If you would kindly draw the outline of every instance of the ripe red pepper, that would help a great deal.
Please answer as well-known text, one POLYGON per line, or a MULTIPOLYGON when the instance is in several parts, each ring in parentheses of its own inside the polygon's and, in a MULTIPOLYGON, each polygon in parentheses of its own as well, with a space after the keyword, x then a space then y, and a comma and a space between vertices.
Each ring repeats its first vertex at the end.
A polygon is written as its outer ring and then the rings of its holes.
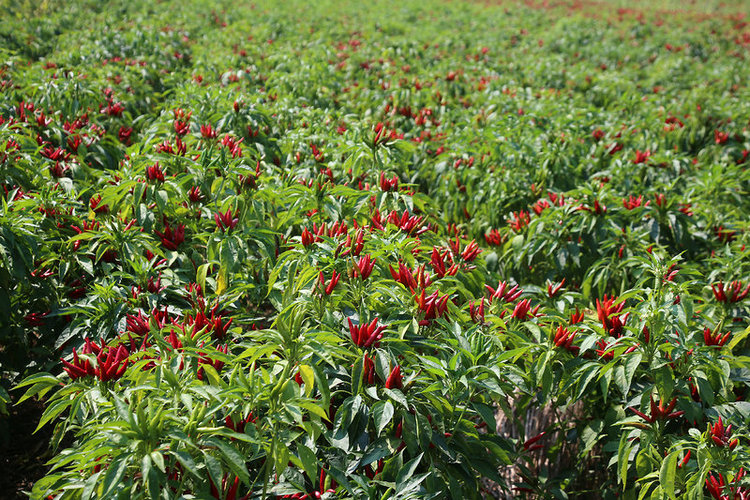
POLYGON ((352 341, 359 347, 368 348, 377 343, 382 337, 382 333, 387 326, 383 325, 377 326, 378 318, 376 317, 369 323, 354 325, 350 317, 348 320, 349 328, 352 341))
POLYGON ((95 365, 88 359, 84 359, 80 358, 76 350, 73 350, 74 357, 72 363, 63 359, 63 368, 73 380, 87 376, 93 376, 103 381, 107 381, 120 378, 124 373, 128 365, 128 358, 130 354, 126 347, 122 345, 114 346, 106 346, 103 340, 99 344, 87 338, 80 354, 94 354, 96 359, 95 365))
POLYGON ((717 301, 724 303, 736 303, 742 301, 750 292, 750 284, 749 284, 743 288, 743 283, 739 281, 732 281, 726 288, 722 281, 715 285, 711 285, 713 293, 717 301))
POLYGON ((494 302, 494 300, 502 300, 509 303, 514 301, 520 297, 523 292, 523 290, 516 285, 509 289, 509 283, 500 281, 496 289, 488 285, 484 285, 490 295, 490 302, 494 302))
POLYGON ((725 428, 721 417, 719 417, 718 421, 712 425, 709 426, 709 434, 712 440, 717 446, 722 447, 728 446, 730 450, 733 450, 739 442, 737 438, 733 439, 730 439, 732 434, 732 424, 725 428))
POLYGON ((403 389, 403 382, 400 365, 396 365, 391 371, 391 372, 385 383, 385 387, 389 389, 403 389))
POLYGON ((572 353, 577 355, 579 351, 579 347, 572 344, 578 334, 575 332, 571 332, 559 325, 553 339, 553 343, 558 347, 564 348, 572 353))
POLYGON ((542 444, 535 444, 540 440, 546 435, 546 431, 545 431, 527 440, 523 443, 523 447, 524 451, 533 451, 544 448, 542 444))
POLYGON ((331 278, 327 284, 322 271, 320 272, 319 277, 320 284, 325 295, 330 295, 337 284, 341 275, 334 270, 331 278))
POLYGON ((622 335, 625 323, 629 314, 620 314, 625 305, 623 301, 615 305, 617 298, 613 296, 609 298, 605 294, 602 300, 597 299, 596 302, 597 315, 607 333, 613 337, 618 338, 622 335))
POLYGON ((631 411, 649 423, 653 423, 657 420, 668 420, 676 418, 684 414, 684 411, 672 412, 678 399, 675 397, 668 403, 666 407, 664 405, 664 401, 659 401, 658 405, 651 394, 650 403, 650 416, 646 415, 640 411, 633 407, 628 407, 631 411))
POLYGON ((711 346, 722 347, 726 343, 732 333, 728 332, 723 335, 718 331, 714 333, 707 326, 704 330, 704 341, 707 346, 711 346))
POLYGON ((554 285, 551 283, 547 284, 548 298, 552 298, 556 297, 560 290, 564 285, 566 280, 567 279, 563 278, 562 281, 554 285))
POLYGON ((362 280, 366 280, 371 274, 374 268, 377 259, 372 259, 369 254, 359 258, 355 263, 355 267, 353 268, 353 272, 355 276, 359 276, 362 280))
POLYGON ((223 232, 229 232, 235 228, 239 220, 237 216, 238 212, 233 213, 229 208, 225 213, 219 212, 213 215, 216 223, 216 227, 223 232))

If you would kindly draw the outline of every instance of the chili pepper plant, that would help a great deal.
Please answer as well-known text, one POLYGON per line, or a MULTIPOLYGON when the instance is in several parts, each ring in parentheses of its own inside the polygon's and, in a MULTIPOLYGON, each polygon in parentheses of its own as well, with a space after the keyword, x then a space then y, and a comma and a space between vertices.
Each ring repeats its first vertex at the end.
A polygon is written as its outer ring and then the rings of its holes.
POLYGON ((750 30, 742 4, 616 2, 318 2, 132 1, 115 6, 73 0, 8 6, 0 31, 0 297, 0 410, 31 397, 45 404, 38 426, 53 428, 49 471, 32 486, 31 498, 70 499, 113 498, 371 498, 747 498, 750 460, 748 384, 750 380, 749 91, 750 30))

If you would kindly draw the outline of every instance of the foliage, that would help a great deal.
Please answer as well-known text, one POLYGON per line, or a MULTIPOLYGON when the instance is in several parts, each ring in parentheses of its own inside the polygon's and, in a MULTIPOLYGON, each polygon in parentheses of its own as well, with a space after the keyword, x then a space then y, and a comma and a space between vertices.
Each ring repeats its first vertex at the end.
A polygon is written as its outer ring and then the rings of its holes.
POLYGON ((478 498, 491 492, 533 498, 745 498, 747 486, 750 283, 747 64, 750 32, 740 13, 597 7, 584 2, 487 5, 461 2, 273 2, 127 2, 115 11, 79 0, 60 5, 19 3, 7 12, 23 22, 3 25, 0 82, 0 365, 3 375, 0 410, 11 400, 6 391, 15 386, 19 399, 44 398, 46 410, 38 426, 54 426, 52 470, 30 492, 33 498, 478 498), (552 417, 533 432, 526 416, 537 411, 552 417))

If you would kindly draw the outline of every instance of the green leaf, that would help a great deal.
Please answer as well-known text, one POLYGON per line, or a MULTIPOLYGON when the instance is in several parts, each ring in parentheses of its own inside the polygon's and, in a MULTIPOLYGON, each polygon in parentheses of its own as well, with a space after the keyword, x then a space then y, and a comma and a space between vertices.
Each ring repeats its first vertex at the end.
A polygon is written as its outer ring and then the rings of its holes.
POLYGON ((655 481, 643 482, 640 487, 640 491, 638 496, 638 500, 643 500, 651 491, 651 487, 658 482, 654 480, 655 481))
POLYGON ((309 397, 312 392, 314 387, 315 375, 313 369, 308 365, 300 365, 299 370, 305 386, 305 395, 309 397))
POLYGON ((220 296, 226 291, 228 284, 228 269, 223 264, 219 269, 216 280, 216 289, 215 291, 216 295, 220 296))
POLYGON ((194 460, 192 456, 186 452, 182 451, 170 451, 169 453, 174 456, 184 469, 192 475, 197 478, 201 478, 202 477, 199 473, 194 460))
POLYGON ((663 460, 659 474, 659 481, 662 489, 671 500, 676 500, 675 490, 676 468, 679 454, 681 450, 676 450, 671 453, 663 460))
POLYGON ((372 411, 373 415, 373 420, 377 431, 377 435, 381 434, 383 429, 389 424, 394 414, 394 407, 390 401, 382 401, 375 404, 372 411))
POLYGON ((211 385, 219 387, 225 387, 227 384, 223 380, 217 371, 212 365, 208 364, 201 364, 200 367, 205 375, 206 381, 210 383, 211 385))
POLYGON ((391 455, 392 451, 385 440, 378 440, 373 444, 363 456, 359 462, 359 467, 363 467, 391 455))
POLYGON ((223 475, 223 469, 220 461, 214 456, 207 451, 209 450, 204 450, 204 456, 206 465, 210 478, 216 485, 220 485, 223 475))
POLYGON ((596 443, 601 439, 604 426, 604 421, 600 419, 595 419, 584 428, 581 434, 581 439, 584 445, 584 449, 580 452, 580 456, 584 456, 589 453, 596 443))
POLYGON ((249 474, 243 457, 234 446, 215 438, 210 437, 205 439, 205 442, 213 445, 220 451, 231 471, 240 478, 241 481, 245 484, 249 484, 249 474))
POLYGON ((14 388, 17 389, 30 385, 34 384, 55 385, 60 385, 61 381, 52 375, 48 373, 37 373, 26 378, 14 388))
POLYGON ((321 406, 325 408, 329 406, 330 402, 330 392, 329 383, 321 367, 317 364, 313 366, 315 378, 317 383, 317 386, 321 396, 321 406))
POLYGON ((494 433, 497 425, 495 418, 495 413, 492 407, 486 404, 477 402, 473 402, 472 405, 473 409, 478 412, 482 419, 487 425, 490 433, 494 433))
POLYGON ((328 475, 329 475, 341 486, 348 492, 353 495, 355 488, 348 479, 347 474, 335 467, 331 466, 330 468, 326 470, 328 475))
POLYGON ((102 486, 102 497, 108 497, 115 491, 121 480, 129 464, 127 459, 128 455, 121 455, 114 460, 110 465, 101 484, 102 486))
POLYGON ((426 415, 419 412, 415 412, 416 434, 417 441, 423 450, 428 448, 431 443, 433 430, 430 422, 426 415))
POLYGON ((408 462, 400 469, 396 478, 397 489, 403 484, 409 480, 413 475, 421 460, 424 454, 421 453, 413 459, 408 462))
POLYGON ((727 346, 727 350, 731 351, 750 334, 750 325, 742 331, 734 335, 732 339, 727 346))
POLYGON ((313 478, 317 477, 318 471, 318 462, 314 452, 309 448, 303 444, 297 442, 297 454, 308 477, 313 478))
POLYGON ((152 468, 152 461, 150 455, 144 455, 141 462, 141 467, 142 481, 145 486, 149 488, 148 482, 150 477, 150 473, 152 468))
POLYGON ((399 404, 407 410, 409 409, 409 405, 407 400, 404 395, 400 390, 396 389, 390 389, 384 388, 383 391, 386 394, 394 401, 399 404))
POLYGON ((652 500, 664 500, 664 493, 660 485, 657 485, 655 489, 652 492, 650 498, 652 500))
POLYGON ((13 389, 18 389, 25 386, 32 385, 17 402, 16 405, 32 397, 42 397, 53 388, 62 384, 60 380, 48 373, 40 373, 28 377, 13 389))
POLYGON ((675 380, 674 375, 669 366, 664 365, 659 368, 652 371, 659 394, 662 399, 665 399, 670 397, 674 389, 675 380))
POLYGON ((321 407, 319 402, 298 401, 296 404, 300 407, 305 409, 309 412, 318 416, 324 420, 328 422, 329 417, 324 408, 321 407))
POLYGON ((406 482, 397 484, 397 488, 395 494, 395 498, 409 498, 408 494, 409 495, 413 493, 425 479, 432 474, 429 472, 416 475, 409 478, 406 482))
POLYGON ((634 352, 629 354, 624 369, 624 379, 621 385, 623 396, 627 398, 633 378, 642 360, 643 356, 641 352, 634 352))
POLYGON ((100 476, 105 472, 101 471, 95 473, 85 480, 83 487, 81 496, 82 500, 88 500, 93 496, 99 481, 100 476))
POLYGON ((694 382, 697 388, 700 397, 702 402, 708 407, 713 406, 714 398, 714 391, 710 383, 705 374, 701 370, 696 370, 693 376, 694 382))
POLYGON ((577 374, 580 373, 578 380, 578 388, 576 394, 576 400, 580 400, 587 389, 592 380, 599 375, 601 367, 598 363, 591 362, 585 365, 578 370, 577 374))
POLYGON ((151 458, 153 462, 158 468, 162 473, 166 473, 166 470, 163 455, 158 451, 153 451, 150 455, 151 458))
POLYGON ((206 278, 208 270, 211 266, 210 264, 203 264, 198 267, 196 274, 196 283, 200 286, 202 290, 207 290, 206 285, 206 278))
POLYGON ((631 444, 627 433, 621 433, 617 459, 617 467, 619 480, 622 484, 622 489, 625 490, 627 485, 627 479, 629 464, 629 457, 631 449, 631 444))
POLYGON ((165 476, 159 475, 157 469, 151 468, 146 475, 146 488, 149 493, 150 497, 155 499, 159 497, 159 493, 161 489, 161 478, 165 476))
POLYGON ((34 432, 35 433, 45 425, 46 423, 60 415, 63 412, 70 407, 74 400, 65 398, 66 399, 61 399, 54 402, 48 407, 45 410, 34 432))

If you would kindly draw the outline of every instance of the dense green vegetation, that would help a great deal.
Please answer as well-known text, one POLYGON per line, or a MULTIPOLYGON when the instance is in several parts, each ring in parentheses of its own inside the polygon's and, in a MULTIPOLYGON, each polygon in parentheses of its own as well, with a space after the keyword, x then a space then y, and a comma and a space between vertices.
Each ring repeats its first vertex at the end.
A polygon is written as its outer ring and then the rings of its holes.
POLYGON ((0 28, 0 410, 31 397, 45 402, 39 427, 53 427, 51 471, 31 491, 32 498, 553 498, 745 498, 750 494, 748 424, 750 285, 749 216, 750 30, 741 5, 613 2, 256 2, 126 2, 118 5, 75 1, 7 3, 0 28))

